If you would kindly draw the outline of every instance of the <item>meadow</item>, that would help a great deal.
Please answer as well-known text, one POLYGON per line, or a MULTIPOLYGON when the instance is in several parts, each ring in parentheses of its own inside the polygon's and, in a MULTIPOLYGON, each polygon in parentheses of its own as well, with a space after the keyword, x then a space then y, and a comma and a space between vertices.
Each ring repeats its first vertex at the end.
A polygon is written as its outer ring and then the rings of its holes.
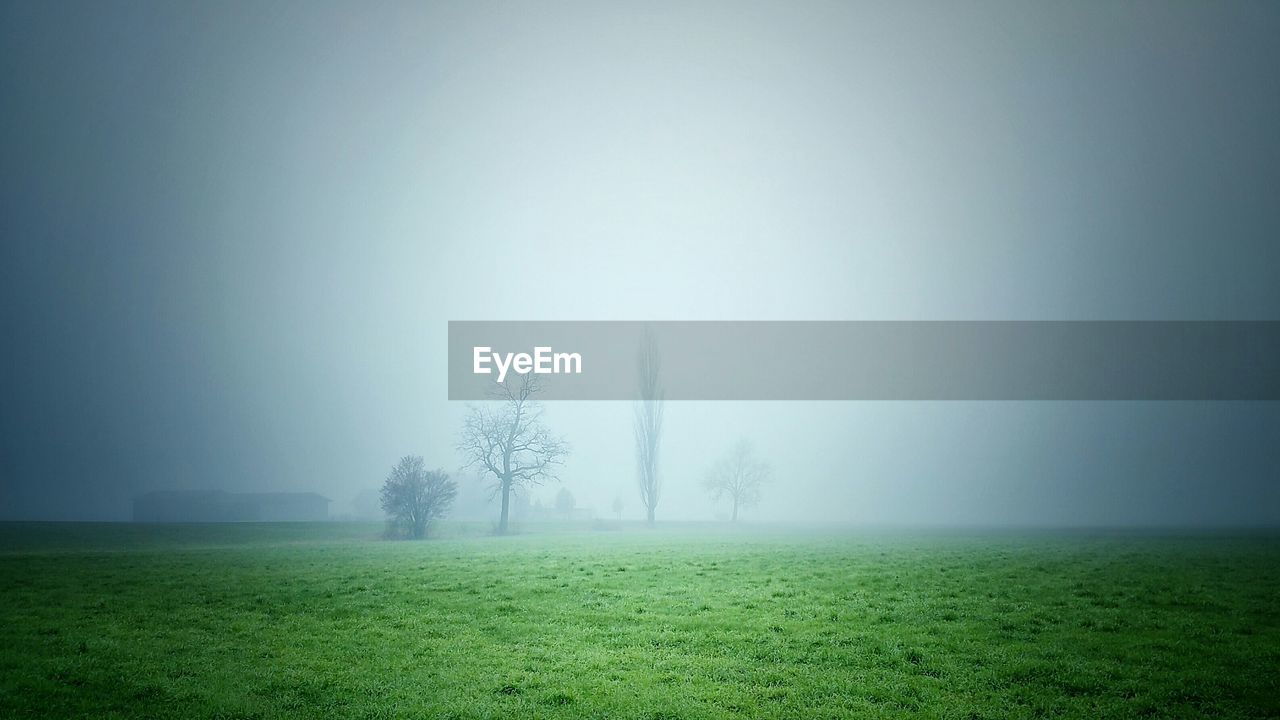
POLYGON ((381 541, 378 526, 353 524, 172 526, 0 523, 0 717, 309 718, 748 718, 1280 717, 1280 535, 1263 533, 787 531, 693 526, 650 531, 635 526, 528 529, 513 537, 486 537, 478 527, 446 526, 442 537, 418 542, 381 541))

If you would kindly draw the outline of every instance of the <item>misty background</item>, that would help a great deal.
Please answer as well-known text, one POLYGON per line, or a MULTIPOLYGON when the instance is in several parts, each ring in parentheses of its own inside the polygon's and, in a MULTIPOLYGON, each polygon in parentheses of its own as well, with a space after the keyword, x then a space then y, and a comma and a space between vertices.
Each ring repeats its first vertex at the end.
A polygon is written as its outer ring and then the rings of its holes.
MULTIPOLYGON (((154 489, 317 490, 340 515, 359 491, 377 487, 401 454, 424 454, 429 466, 457 470, 455 444, 465 405, 447 402, 447 320, 1280 320, 1280 5, 1273 3, 645 3, 641 4, 5 2, 0 8, 0 519, 127 519, 132 495, 154 489)), ((743 435, 775 466, 775 480, 744 520, 967 525, 1274 525, 1280 522, 1280 410, 1275 403, 1126 402, 679 403, 667 405, 658 519, 709 519, 722 512, 699 486, 707 466, 743 435)), ((641 518, 628 403, 548 403, 546 421, 573 444, 562 484, 603 517, 621 493, 627 518, 641 518)))

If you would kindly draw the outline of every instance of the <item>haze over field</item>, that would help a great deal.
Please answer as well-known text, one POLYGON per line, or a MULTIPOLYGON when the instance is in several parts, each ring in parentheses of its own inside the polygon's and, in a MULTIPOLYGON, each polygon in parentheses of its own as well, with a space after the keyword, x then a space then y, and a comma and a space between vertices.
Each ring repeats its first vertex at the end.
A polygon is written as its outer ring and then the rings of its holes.
MULTIPOLYGON (((1280 319, 1280 43, 1280 6, 1272 3, 1134 4, 645 4, 634 9, 582 3, 512 5, 391 3, 352 5, 1 2, 0 7, 0 398, 0 519, 127 519, 132 495, 154 489, 314 490, 333 498, 337 514, 409 452, 452 471, 463 462, 454 448, 466 407, 446 401, 445 341, 447 320, 870 319, 1280 319)), ((1273 403, 668 403, 661 464, 666 487, 658 519, 709 519, 728 511, 699 486, 707 467, 742 435, 751 438, 776 475, 744 520, 917 524, 1118 525, 1273 525, 1280 520, 1280 409, 1273 403)), ((546 421, 573 445, 561 481, 602 516, 621 493, 627 518, 640 519, 629 404, 549 403, 546 421)))

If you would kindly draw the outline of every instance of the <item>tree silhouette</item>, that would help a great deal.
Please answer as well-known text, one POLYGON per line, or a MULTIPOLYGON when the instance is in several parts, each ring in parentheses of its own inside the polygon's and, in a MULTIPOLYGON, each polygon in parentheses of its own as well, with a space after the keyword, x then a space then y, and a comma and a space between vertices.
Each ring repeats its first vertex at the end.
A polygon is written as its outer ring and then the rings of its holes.
POLYGON ((557 479, 555 474, 568 452, 568 445, 563 439, 553 436, 542 421, 542 408, 533 398, 542 390, 541 380, 531 373, 495 385, 490 394, 491 401, 483 405, 472 406, 464 423, 457 447, 464 457, 467 467, 478 466, 494 478, 494 492, 501 495, 501 513, 497 533, 508 533, 510 500, 514 488, 539 485, 548 480, 557 479))
POLYGON ((443 470, 427 471, 422 456, 405 456, 393 467, 382 488, 380 494, 381 506, 388 517, 393 529, 415 539, 424 538, 431 520, 445 516, 451 507, 457 492, 456 485, 443 470))
POLYGON ((755 505, 759 500, 762 486, 767 482, 771 475, 771 466, 766 462, 756 458, 753 446, 749 440, 740 439, 723 458, 710 468, 704 481, 704 486, 717 502, 722 496, 728 496, 733 502, 732 523, 737 521, 739 508, 755 505))

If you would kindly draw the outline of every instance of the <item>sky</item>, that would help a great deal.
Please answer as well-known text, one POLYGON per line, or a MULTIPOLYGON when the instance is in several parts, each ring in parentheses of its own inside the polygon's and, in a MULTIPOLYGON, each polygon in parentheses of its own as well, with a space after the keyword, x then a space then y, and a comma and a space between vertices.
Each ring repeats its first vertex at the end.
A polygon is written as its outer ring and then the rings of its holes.
MULTIPOLYGON (((1274 3, 820 2, 591 3, 3 2, 0 20, 0 519, 127 520, 133 495, 155 489, 316 490, 333 499, 336 514, 408 452, 456 473, 463 404, 447 401, 446 322, 456 320, 1280 320, 1280 6, 1274 3)), ((699 486, 708 466, 739 437, 751 438, 776 471, 750 521, 816 521, 876 525, 1280 525, 1280 408, 1265 402, 971 402, 776 403, 669 403, 662 466, 666 488, 659 519, 706 520, 725 512, 699 486)), ((560 482, 601 513, 621 494, 629 517, 640 518, 628 404, 548 403, 546 420, 574 446, 560 482)))

